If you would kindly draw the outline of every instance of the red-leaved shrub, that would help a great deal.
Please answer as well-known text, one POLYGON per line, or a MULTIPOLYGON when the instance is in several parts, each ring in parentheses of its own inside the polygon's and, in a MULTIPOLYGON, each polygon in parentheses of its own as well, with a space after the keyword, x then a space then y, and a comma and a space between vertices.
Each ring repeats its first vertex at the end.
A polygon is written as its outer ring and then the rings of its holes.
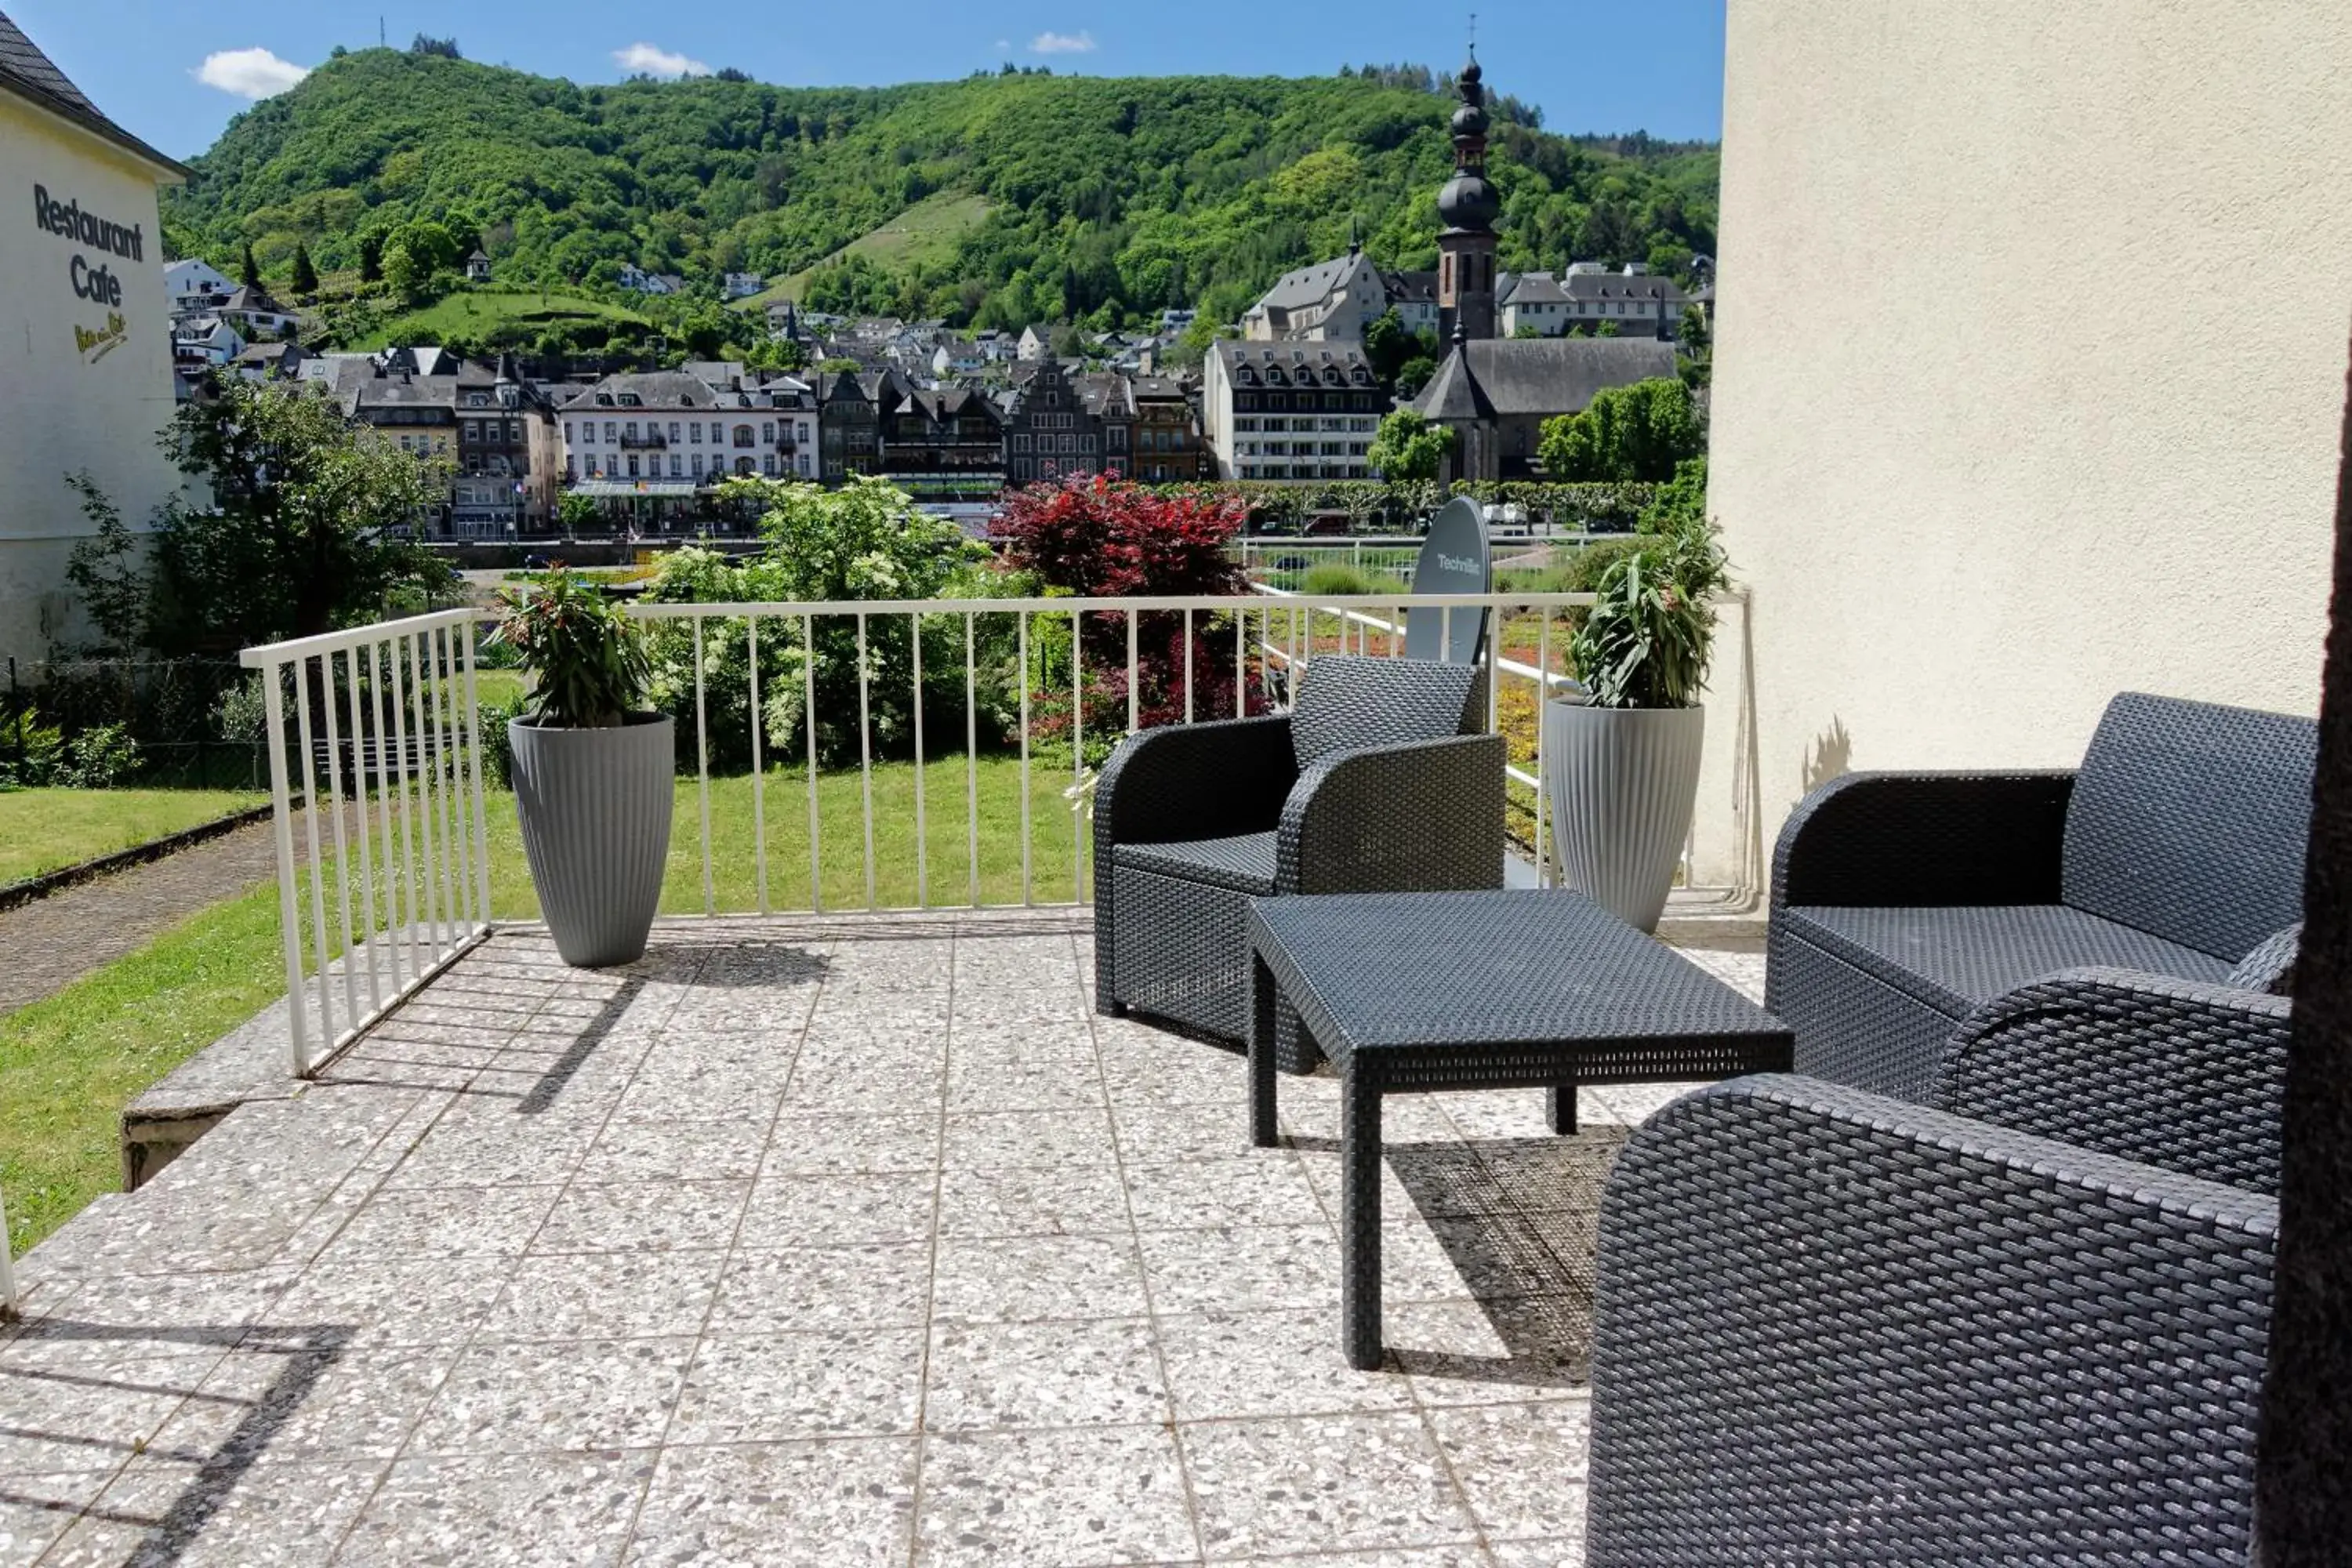
MULTIPOLYGON (((1162 493, 1108 476, 1074 476, 1059 483, 1033 485, 1010 496, 993 528, 994 536, 1005 542, 1008 563, 1034 574, 1044 584, 1086 597, 1242 595, 1248 592, 1246 574, 1228 546, 1244 523, 1246 505, 1236 498, 1208 493, 1162 493)), ((1173 611, 1140 613, 1135 628, 1137 721, 1143 727, 1183 721, 1186 707, 1185 616, 1173 611)), ((1107 738, 1124 728, 1129 616, 1105 611, 1083 617, 1088 730, 1107 738), (1099 728, 1097 711, 1116 718, 1116 728, 1099 728)), ((1236 648, 1232 617, 1198 612, 1192 616, 1191 675, 1193 715, 1202 719, 1234 716, 1236 648)), ((1059 722, 1067 725, 1068 693, 1057 691, 1059 722)), ((1264 710, 1264 698, 1253 690, 1247 699, 1250 711, 1264 710)))

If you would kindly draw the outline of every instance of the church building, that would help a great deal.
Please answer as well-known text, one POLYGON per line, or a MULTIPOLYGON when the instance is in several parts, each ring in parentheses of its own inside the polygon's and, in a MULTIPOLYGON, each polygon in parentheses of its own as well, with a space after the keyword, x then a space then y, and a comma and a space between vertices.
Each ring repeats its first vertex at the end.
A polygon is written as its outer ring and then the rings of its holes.
POLYGON ((1601 389, 1677 374, 1674 344, 1655 338, 1570 338, 1499 339, 1495 220, 1500 211, 1500 196, 1486 174, 1487 116, 1482 69, 1474 54, 1457 79, 1462 103, 1451 119, 1456 169, 1438 195, 1438 211, 1445 226, 1440 235, 1437 298, 1441 338, 1449 345, 1446 355, 1412 406, 1431 421, 1454 430, 1456 440, 1440 478, 1445 481, 1528 479, 1540 477, 1535 466, 1543 422, 1582 410, 1601 389))

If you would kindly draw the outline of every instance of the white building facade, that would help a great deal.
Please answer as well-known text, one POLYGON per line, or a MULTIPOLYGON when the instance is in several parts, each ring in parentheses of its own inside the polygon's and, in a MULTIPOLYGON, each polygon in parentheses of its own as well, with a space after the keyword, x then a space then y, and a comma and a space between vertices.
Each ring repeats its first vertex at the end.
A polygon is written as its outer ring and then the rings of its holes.
POLYGON ((180 477, 157 447, 156 437, 174 413, 173 353, 156 190, 186 171, 115 126, 5 18, 0 16, 0 184, 18 219, 0 226, 0 471, 9 478, 9 504, 0 510, 0 655, 38 659, 56 643, 86 635, 65 575, 71 548, 93 531, 66 477, 89 474, 134 530, 145 530, 156 507, 178 487, 180 477))
POLYGON ((1338 341, 1267 344, 1219 339, 1203 361, 1202 437, 1214 456, 1217 479, 1314 482, 1369 478, 1368 450, 1389 399, 1377 384, 1360 342, 1338 341))

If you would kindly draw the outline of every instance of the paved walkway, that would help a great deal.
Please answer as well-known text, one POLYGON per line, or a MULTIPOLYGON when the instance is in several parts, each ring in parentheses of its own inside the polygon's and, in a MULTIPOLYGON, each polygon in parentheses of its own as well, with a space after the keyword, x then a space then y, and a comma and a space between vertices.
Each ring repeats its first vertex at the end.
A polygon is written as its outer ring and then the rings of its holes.
POLYGON ((0 951, 7 959, 0 968, 0 1016, 37 1001, 141 946, 197 911, 274 879, 276 872, 270 825, 265 820, 163 858, 68 889, 0 914, 0 951))

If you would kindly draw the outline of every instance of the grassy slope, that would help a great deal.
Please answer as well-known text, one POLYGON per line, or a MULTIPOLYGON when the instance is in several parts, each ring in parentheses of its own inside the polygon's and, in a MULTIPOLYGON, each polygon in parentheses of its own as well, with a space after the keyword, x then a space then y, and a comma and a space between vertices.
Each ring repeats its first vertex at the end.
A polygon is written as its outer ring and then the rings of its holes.
POLYGON ((731 303, 730 309, 746 311, 763 310, 770 303, 800 300, 816 267, 856 254, 890 268, 943 265, 953 258, 959 240, 967 233, 981 226, 991 207, 985 196, 940 192, 919 202, 855 239, 819 263, 780 279, 761 293, 731 303))
MULTIPOLYGON (((0 1018, 0 1194, 5 1194, 11 1245, 22 1252, 120 1181, 120 1109, 158 1078, 283 993, 275 886, 217 905, 50 998, 0 1018)), ((979 768, 983 897, 993 902, 1021 900, 1018 763, 983 757, 979 768)), ((877 901, 899 906, 914 901, 914 771, 911 764, 877 764, 873 778, 877 901)), ((824 892, 828 908, 863 908, 861 780, 854 770, 819 778, 824 892)), ((959 756, 925 769, 930 897, 937 903, 964 899, 968 887, 964 765, 959 756)), ((785 910, 808 907, 807 798, 803 775, 773 771, 765 783, 772 907, 785 910)), ((750 778, 711 781, 712 845, 719 910, 757 910, 750 778)), ((1041 902, 1071 899, 1075 819, 1061 794, 1069 777, 1039 763, 1032 775, 1034 889, 1041 902)), ((678 915, 702 911, 699 788, 688 778, 681 782, 662 908, 678 915)), ((495 913, 512 920, 536 916, 510 795, 488 800, 495 913)))
POLYGON ((146 842, 260 803, 266 795, 223 790, 128 789, 124 790, 32 789, 0 793, 0 886, 146 842))
POLYGON ((510 319, 538 323, 585 320, 642 323, 644 318, 636 312, 579 296, 558 291, 518 290, 479 287, 458 290, 425 307, 390 320, 382 331, 343 346, 356 353, 397 343, 435 342, 454 335, 476 336, 510 319))
POLYGON ((100 1194, 121 1186, 120 1112, 122 1106, 173 1067, 282 994, 276 889, 270 886, 203 911, 147 945, 47 999, 0 1018, 0 1194, 5 1194, 11 1243, 20 1253, 100 1194))

